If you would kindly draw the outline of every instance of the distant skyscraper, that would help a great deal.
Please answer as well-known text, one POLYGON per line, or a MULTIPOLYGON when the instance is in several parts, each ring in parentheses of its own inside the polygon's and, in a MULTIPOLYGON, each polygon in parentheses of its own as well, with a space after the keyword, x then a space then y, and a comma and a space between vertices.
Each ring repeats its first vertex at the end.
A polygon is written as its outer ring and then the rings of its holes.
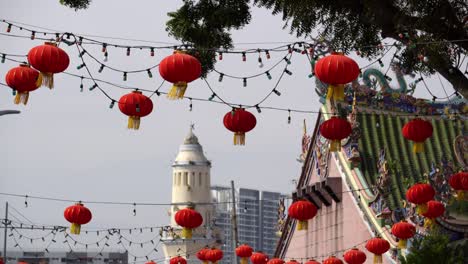
MULTIPOLYGON (((248 244, 256 251, 262 251, 271 257, 274 253, 278 239, 276 234, 277 230, 279 201, 285 195, 275 192, 271 192, 240 188, 236 190, 236 206, 238 230, 238 238, 240 244, 248 244)), ((233 240, 233 228, 231 220, 232 214, 232 191, 230 187, 216 186, 211 187, 213 199, 216 204, 216 209, 215 222, 216 226, 222 229, 224 235, 223 244, 224 257, 221 263, 230 264, 235 262, 235 246, 233 240)))

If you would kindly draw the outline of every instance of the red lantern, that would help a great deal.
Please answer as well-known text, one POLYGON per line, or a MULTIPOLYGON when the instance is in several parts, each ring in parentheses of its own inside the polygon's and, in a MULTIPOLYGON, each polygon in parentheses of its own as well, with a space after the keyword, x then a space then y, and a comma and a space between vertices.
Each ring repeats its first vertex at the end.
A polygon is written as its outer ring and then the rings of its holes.
POLYGON ((213 264, 217 264, 223 257, 223 251, 219 249, 215 248, 213 248, 207 252, 205 256, 206 256, 207 260, 211 261, 213 264))
POLYGON ((323 263, 324 264, 343 264, 343 263, 340 259, 335 257, 336 256, 330 256, 330 257, 324 260, 323 263))
POLYGON ((118 102, 120 111, 124 114, 128 116, 128 123, 127 128, 138 130, 140 126, 140 121, 141 117, 147 116, 152 112, 153 108, 153 104, 150 98, 144 95, 139 91, 133 91, 133 92, 125 95, 120 98, 118 102))
POLYGON ((70 233, 79 235, 80 233, 81 226, 90 222, 92 218, 92 214, 90 210, 80 203, 76 203, 75 205, 67 207, 64 212, 64 216, 66 220, 72 224, 70 229, 70 233))
POLYGON ((289 260, 291 261, 286 262, 286 264, 301 264, 299 262, 293 259, 289 260))
POLYGON ((253 250, 249 245, 244 244, 239 246, 238 246, 235 251, 236 255, 241 258, 240 263, 241 264, 248 264, 248 258, 250 258, 252 256, 253 250))
POLYGON ((311 259, 312 260, 309 260, 303 264, 319 264, 321 263, 315 260, 311 259))
POLYGON ((54 87, 53 74, 59 73, 64 71, 68 68, 69 64, 69 58, 66 52, 57 47, 56 43, 46 42, 44 45, 37 46, 31 49, 28 54, 28 60, 31 66, 41 72, 43 80, 42 84, 51 89, 54 87))
POLYGON ((284 264, 285 262, 284 260, 277 258, 272 258, 274 259, 270 259, 267 263, 268 264, 284 264))
POLYGON ((245 133, 251 131, 256 125, 256 119, 254 115, 242 108, 236 108, 232 111, 225 114, 223 121, 224 125, 230 131, 234 132, 234 145, 245 145, 245 133))
POLYGON ((330 151, 332 152, 341 151, 341 140, 342 140, 350 136, 351 132, 352 132, 351 125, 346 119, 333 116, 328 120, 324 122, 320 125, 320 133, 325 139, 331 140, 330 145, 330 151))
POLYGON ((433 132, 433 128, 431 122, 427 121, 417 118, 416 118, 405 124, 402 130, 403 137, 414 142, 413 149, 413 153, 419 153, 424 151, 424 141, 428 138, 432 136, 433 132))
POLYGON ((169 263, 172 264, 187 264, 187 260, 184 258, 180 256, 175 257, 171 258, 169 263))
POLYGON ((197 58, 179 51, 177 51, 171 55, 165 58, 160 62, 159 69, 160 74, 163 79, 174 84, 167 96, 170 99, 179 99, 183 98, 187 87, 187 84, 199 78, 201 74, 201 65, 197 58))
POLYGON ((308 228, 308 220, 312 219, 317 213, 317 209, 314 204, 308 201, 304 200, 299 200, 293 203, 292 203, 288 209, 288 215, 292 218, 298 220, 297 229, 298 230, 307 230, 308 228))
POLYGON ((202 249, 198 251, 196 255, 199 260, 204 264, 208 264, 208 259, 206 257, 206 253, 211 249, 207 248, 202 248, 202 249))
POLYGON ((33 91, 40 87, 42 82, 42 78, 41 74, 37 71, 31 68, 26 64, 19 64, 21 66, 10 69, 7 73, 5 79, 8 86, 17 92, 14 101, 15 104, 23 103, 25 105, 27 104, 29 96, 29 92, 33 91))
POLYGON ((416 227, 411 224, 405 221, 400 221, 402 222, 396 223, 392 226, 391 233, 396 237, 399 239, 398 245, 399 249, 406 248, 406 241, 414 236, 416 232, 416 227))
POLYGON ((417 205, 417 213, 421 215, 427 211, 427 205, 426 203, 434 198, 435 192, 434 188, 429 184, 422 183, 418 183, 416 184, 415 184, 407 190, 406 195, 407 200, 412 203, 417 205))
POLYGON ((157 263, 151 260, 151 261, 146 262, 145 264, 157 264, 157 263))
POLYGON ((346 251, 343 257, 346 263, 351 264, 363 264, 366 260, 367 258, 365 253, 356 248, 353 248, 353 249, 346 251))
POLYGON ((186 208, 179 210, 175 215, 175 220, 177 224, 183 227, 182 233, 182 237, 188 239, 192 238, 192 229, 194 229, 198 227, 203 224, 203 219, 200 213, 195 210, 191 208, 186 208))
POLYGON ((266 264, 268 262, 269 258, 267 255, 262 252, 254 252, 250 258, 252 264, 266 264))
POLYGON ((456 191, 456 197, 458 201, 464 200, 466 196, 466 192, 468 192, 468 172, 459 172, 457 173, 452 175, 449 179, 449 183, 452 188, 456 191))
POLYGON ((327 100, 333 98, 338 101, 344 101, 344 85, 353 81, 358 77, 360 72, 358 64, 352 59, 346 56, 341 53, 337 53, 333 52, 332 54, 322 58, 318 60, 315 66, 314 72, 318 79, 323 82, 329 84, 327 96, 327 100))
POLYGON ((422 214, 425 218, 424 227, 427 228, 432 228, 434 225, 434 219, 439 217, 443 215, 445 211, 445 207, 444 204, 438 201, 432 200, 427 203, 427 210, 426 212, 422 214))
POLYGON ((374 254, 374 259, 373 264, 378 264, 383 263, 382 260, 382 255, 390 249, 390 245, 388 241, 384 239, 377 237, 371 239, 367 241, 366 246, 365 246, 368 251, 374 254))

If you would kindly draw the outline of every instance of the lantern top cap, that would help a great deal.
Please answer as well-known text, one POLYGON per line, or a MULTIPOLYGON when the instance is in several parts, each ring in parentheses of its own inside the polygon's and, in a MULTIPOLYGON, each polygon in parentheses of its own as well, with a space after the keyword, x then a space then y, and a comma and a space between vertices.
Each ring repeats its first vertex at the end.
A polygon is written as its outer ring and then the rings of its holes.
POLYGON ((342 52, 338 52, 334 51, 330 53, 333 55, 344 55, 344 53, 342 52))
POLYGON ((55 46, 56 48, 57 44, 53 42, 45 42, 44 45, 48 45, 55 46))
POLYGON ((20 63, 19 67, 20 66, 21 67, 25 67, 30 68, 30 65, 27 63, 20 63))

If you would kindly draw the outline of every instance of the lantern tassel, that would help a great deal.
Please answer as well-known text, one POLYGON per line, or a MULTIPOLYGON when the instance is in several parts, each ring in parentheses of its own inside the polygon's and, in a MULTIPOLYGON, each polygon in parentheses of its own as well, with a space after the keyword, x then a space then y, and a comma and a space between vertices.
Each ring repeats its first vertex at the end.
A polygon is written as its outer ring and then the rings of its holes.
POLYGON ((298 231, 303 230, 307 230, 308 228, 308 221, 303 221, 299 220, 297 224, 297 229, 298 231))
POLYGON ((39 79, 41 79, 41 84, 49 88, 49 89, 53 89, 54 87, 54 77, 52 73, 45 73, 41 72, 42 78, 40 78, 36 81, 39 82, 39 79))
POLYGON ((185 92, 187 88, 187 83, 185 82, 177 82, 176 84, 175 82, 171 89, 167 95, 167 97, 171 100, 182 99, 184 96, 185 92))
POLYGON ((424 228, 429 229, 433 229, 435 224, 435 223, 434 219, 430 218, 425 218, 424 223, 424 228))
POLYGON ((464 190, 457 190, 456 193, 456 198, 458 201, 462 201, 465 200, 466 194, 464 190))
POLYGON ((29 97, 29 92, 18 92, 15 97, 14 102, 14 104, 18 104, 23 103, 25 105, 27 104, 29 97))
POLYGON ((424 142, 414 142, 413 149, 413 153, 420 153, 424 152, 424 142))
POLYGON ((341 150, 341 141, 339 140, 332 140, 330 143, 330 151, 332 152, 336 152, 341 150))
POLYGON ((182 234, 181 234, 184 239, 191 239, 192 237, 192 229, 187 228, 183 228, 182 230, 182 234))
POLYGON ((426 203, 422 204, 418 204, 416 208, 416 210, 417 214, 421 215, 427 212, 428 208, 426 203))
POLYGON ((329 100, 333 98, 336 101, 344 101, 344 85, 340 84, 338 85, 329 85, 326 99, 329 100))
POLYGON ((382 262, 383 260, 382 255, 374 255, 374 258, 373 263, 376 264, 380 264, 384 262, 382 262))
POLYGON ((136 116, 129 116, 128 121, 128 126, 127 124, 128 129, 131 129, 138 130, 140 126, 140 117, 136 116))
POLYGON ((405 239, 399 239, 398 244, 398 248, 401 249, 405 249, 407 244, 407 240, 405 239))
POLYGON ((248 264, 248 258, 242 257, 240 260, 240 264, 248 264))
POLYGON ((81 226, 81 225, 74 223, 73 222, 70 228, 70 233, 73 234, 79 235, 80 234, 81 226))
POLYGON ((233 140, 233 144, 236 145, 245 145, 245 133, 241 132, 235 132, 233 140))

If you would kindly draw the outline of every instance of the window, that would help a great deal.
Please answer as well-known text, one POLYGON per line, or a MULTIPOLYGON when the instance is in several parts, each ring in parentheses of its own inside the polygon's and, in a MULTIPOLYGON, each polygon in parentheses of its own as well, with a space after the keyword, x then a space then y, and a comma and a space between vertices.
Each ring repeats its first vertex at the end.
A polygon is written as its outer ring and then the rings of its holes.
POLYGON ((199 186, 202 186, 202 176, 200 172, 198 176, 199 186))
POLYGON ((181 185, 181 172, 178 172, 177 180, 177 184, 178 186, 181 185))
POLYGON ((184 172, 183 185, 186 186, 188 185, 188 172, 184 172))

